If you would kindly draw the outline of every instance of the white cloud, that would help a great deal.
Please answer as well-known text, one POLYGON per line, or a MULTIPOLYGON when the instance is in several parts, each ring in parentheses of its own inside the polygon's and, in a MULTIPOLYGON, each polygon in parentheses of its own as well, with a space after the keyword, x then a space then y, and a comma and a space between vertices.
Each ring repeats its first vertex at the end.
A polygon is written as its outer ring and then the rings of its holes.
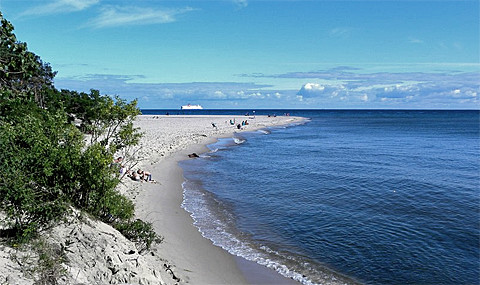
POLYGON ((251 93, 247 96, 250 97, 256 98, 260 98, 262 99, 266 97, 261 93, 259 92, 254 92, 252 93, 251 93))
POLYGON ((22 16, 35 15, 45 15, 67 13, 81 11, 86 9, 100 2, 100 0, 56 0, 47 4, 34 7, 25 11, 21 14, 22 16))
POLYGON ((172 9, 159 9, 135 7, 106 6, 102 8, 101 14, 87 25, 98 28, 111 27, 130 25, 135 25, 158 24, 176 22, 176 16, 195 10, 191 7, 172 9))
POLYGON ((238 6, 236 7, 243 8, 244 8, 248 6, 248 1, 246 0, 233 0, 234 4, 238 6))
POLYGON ((459 51, 462 51, 463 50, 463 46, 462 44, 458 42, 455 42, 452 44, 454 48, 455 49, 459 51))
POLYGON ((214 92, 214 97, 222 99, 225 98, 227 98, 227 94, 226 96, 222 91, 218 90, 214 92))
POLYGON ((403 93, 414 92, 419 90, 419 87, 415 85, 403 84, 397 84, 393 86, 384 87, 383 90, 386 93, 393 93, 397 94, 398 93, 403 93))
POLYGON ((351 33, 352 29, 347 27, 339 27, 332 29, 329 31, 329 35, 332 37, 341 38, 347 38, 351 33))
POLYGON ((303 87, 305 90, 309 90, 324 91, 325 89, 325 87, 320 85, 321 84, 313 83, 308 83, 303 86, 303 87))
MULTIPOLYGON (((305 83, 298 92, 297 95, 300 95, 304 97, 304 98, 319 97, 325 96, 329 95, 326 89, 326 87, 317 83, 305 83)), ((329 90, 332 91, 331 87, 329 90)))
POLYGON ((422 44, 425 42, 422 40, 417 38, 411 37, 409 37, 408 40, 409 43, 418 44, 422 44))
POLYGON ((455 89, 448 94, 446 95, 450 95, 453 98, 459 98, 468 99, 477 97, 477 92, 473 90, 469 89, 462 90, 458 89, 455 89))
POLYGON ((465 93, 468 95, 474 98, 476 98, 478 94, 477 92, 470 90, 469 90, 465 93))
POLYGON ((345 108, 437 108, 441 109, 462 108, 479 109, 480 105, 479 97, 480 93, 480 73, 437 73, 415 73, 411 74, 397 73, 379 73, 375 74, 354 74, 350 78, 345 78, 342 84, 336 81, 314 80, 299 86, 300 90, 275 88, 275 86, 255 83, 214 82, 172 83, 138 83, 136 79, 142 79, 139 75, 126 76, 99 74, 86 77, 66 79, 56 78, 55 83, 58 88, 65 88, 88 92, 90 88, 96 88, 108 94, 118 94, 127 99, 140 98, 140 106, 144 108, 155 108, 176 107, 189 102, 198 102, 221 108, 240 106, 260 106, 266 108, 292 106, 300 107, 345 108), (148 96, 150 101, 143 100, 142 96, 148 96))

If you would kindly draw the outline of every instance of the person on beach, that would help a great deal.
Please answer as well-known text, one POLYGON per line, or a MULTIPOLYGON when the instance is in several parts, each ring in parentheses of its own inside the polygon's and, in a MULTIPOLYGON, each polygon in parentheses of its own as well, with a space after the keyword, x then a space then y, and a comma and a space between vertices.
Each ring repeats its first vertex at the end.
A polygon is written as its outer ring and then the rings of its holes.
POLYGON ((129 170, 127 172, 127 177, 128 177, 135 181, 141 181, 141 177, 140 176, 137 172, 129 170))
POLYGON ((114 159, 113 163, 110 164, 110 167, 115 169, 115 170, 120 172, 120 176, 122 173, 122 169, 123 165, 121 164, 123 160, 123 157, 119 157, 115 159, 114 159))
POLYGON ((152 180, 152 176, 150 172, 144 171, 140 169, 139 170, 138 168, 137 173, 141 179, 143 182, 143 180, 148 182, 152 180))
POLYGON ((126 172, 126 168, 125 165, 121 165, 119 171, 120 176, 121 176, 126 172))
POLYGON ((111 166, 115 166, 120 167, 121 164, 123 160, 123 157, 119 157, 115 159, 114 160, 112 164, 111 162, 111 166))

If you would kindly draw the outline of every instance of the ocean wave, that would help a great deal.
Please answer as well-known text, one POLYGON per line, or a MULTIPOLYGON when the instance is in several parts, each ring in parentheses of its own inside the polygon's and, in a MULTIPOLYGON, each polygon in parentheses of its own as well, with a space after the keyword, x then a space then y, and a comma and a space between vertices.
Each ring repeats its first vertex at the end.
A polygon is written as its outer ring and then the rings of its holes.
POLYGON ((234 223, 235 219, 222 203, 216 199, 213 194, 202 189, 192 181, 187 180, 182 184, 184 197, 181 207, 189 212, 194 221, 194 225, 199 231, 203 237, 209 239, 214 245, 222 248, 233 255, 241 257, 258 264, 274 270, 283 276, 297 281, 304 285, 327 284, 349 284, 328 270, 319 271, 310 265, 308 262, 300 260, 293 256, 287 253, 281 253, 272 249, 265 245, 257 245, 250 240, 246 234, 236 231, 234 223), (308 272, 309 276, 293 268, 303 268, 302 272, 308 272), (286 265, 289 262, 291 266, 286 265))
MULTIPOLYGON (((227 139, 229 150, 216 153, 214 159, 204 159, 203 167, 191 168, 192 179, 198 179, 201 187, 211 192, 235 213, 233 224, 224 217, 218 218, 216 204, 210 204, 211 215, 194 208, 196 225, 205 236, 231 253, 274 269, 285 276, 300 274, 292 279, 305 278, 312 283, 328 284, 336 275, 335 270, 354 277, 353 281, 339 273, 349 281, 340 283, 396 284, 415 283, 478 284, 478 259, 472 254, 478 247, 478 231, 475 226, 478 216, 475 206, 478 202, 478 182, 478 113, 472 123, 472 113, 458 113, 453 121, 448 112, 441 116, 436 113, 419 114, 412 118, 412 112, 393 113, 379 112, 343 112, 320 113, 306 125, 287 130, 268 128, 272 135, 265 136, 260 132, 239 134, 250 140, 237 148, 232 138, 227 139), (411 268, 423 268, 412 275, 411 268), (462 148, 453 148, 454 144, 461 144, 462 148), (398 252, 406 253, 397 257, 398 252)), ((206 195, 202 199, 209 200, 212 196, 206 195)))
MULTIPOLYGON (((187 174, 186 181, 182 184, 183 190, 183 197, 182 208, 189 212, 194 222, 194 226, 199 230, 203 237, 209 239, 214 245, 222 248, 233 255, 238 256, 257 263, 261 265, 274 270, 283 276, 297 281, 304 285, 323 284, 350 284, 356 282, 350 282, 344 281, 349 278, 344 278, 325 267, 319 266, 317 262, 303 258, 287 251, 275 250, 264 244, 258 244, 247 234, 238 230, 236 223, 236 219, 232 212, 224 202, 219 201, 214 194, 202 188, 201 184, 197 184, 194 180, 190 180, 187 174)), ((216 143, 209 146, 212 152, 225 149, 231 146, 241 144, 245 142, 246 138, 238 134, 231 138, 221 139, 216 143)), ((271 130, 264 129, 257 131, 264 134, 270 134, 271 130)), ((200 176, 194 179, 202 179, 200 176)))
POLYGON ((215 153, 219 151, 219 148, 215 147, 211 147, 209 152, 204 153, 200 154, 200 158, 211 158, 215 153))
POLYGON ((247 139, 243 139, 238 137, 233 137, 233 142, 234 140, 235 144, 241 144, 245 142, 246 140, 247 139))
POLYGON ((268 135, 266 134, 271 134, 271 131, 265 129, 261 129, 257 131, 261 133, 268 135))

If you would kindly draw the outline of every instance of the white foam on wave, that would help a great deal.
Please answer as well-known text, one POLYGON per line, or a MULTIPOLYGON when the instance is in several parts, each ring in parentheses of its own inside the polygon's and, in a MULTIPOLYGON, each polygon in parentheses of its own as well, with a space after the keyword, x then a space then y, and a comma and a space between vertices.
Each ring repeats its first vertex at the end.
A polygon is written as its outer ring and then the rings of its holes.
POLYGON ((233 137, 233 141, 237 144, 241 144, 245 142, 246 140, 247 139, 242 139, 237 137, 233 137))
MULTIPOLYGON (((286 256, 263 245, 260 249, 255 249, 255 246, 247 240, 242 240, 230 231, 227 224, 216 216, 209 208, 207 200, 212 198, 204 192, 195 188, 194 184, 186 181, 182 184, 183 192, 183 200, 181 207, 191 214, 195 225, 203 237, 209 239, 213 244, 222 248, 230 253, 230 254, 244 258, 274 270, 285 277, 295 280, 305 285, 310 285, 319 284, 311 280, 306 276, 291 269, 280 261, 282 258, 292 260, 295 258, 286 256)), ((228 139, 224 141, 220 139, 220 144, 217 143, 209 146, 211 149, 210 153, 214 153, 221 149, 228 147, 228 139)), ((236 136, 231 138, 235 144, 241 144, 247 140, 236 136)), ((323 284, 331 284, 332 279, 325 276, 325 282, 322 281, 323 284)), ((270 130, 258 130, 265 134, 270 134, 270 130)), ((233 218, 225 220, 233 220, 233 218)))
POLYGON ((209 158, 213 155, 212 154, 216 153, 219 149, 220 148, 211 148, 209 152, 204 153, 200 154, 200 156, 198 157, 203 158, 209 158))
POLYGON ((240 240, 235 236, 217 227, 218 232, 217 234, 206 231, 200 231, 204 237, 210 239, 213 243, 213 244, 222 248, 229 252, 230 254, 238 256, 257 263, 276 271, 285 277, 295 280, 305 285, 313 285, 317 284, 301 274, 289 269, 288 267, 270 258, 265 254, 257 251, 247 243, 240 240))
POLYGON ((269 130, 261 129, 257 131, 261 133, 268 135, 266 134, 271 134, 271 132, 269 130))
POLYGON ((187 211, 193 219, 195 225, 204 238, 211 240, 213 244, 224 249, 233 255, 241 257, 272 269, 276 271, 287 278, 291 278, 305 285, 312 285, 317 284, 305 276, 288 268, 286 265, 282 264, 278 261, 272 259, 272 256, 280 256, 280 253, 274 251, 265 246, 260 247, 264 252, 256 250, 248 241, 244 241, 240 239, 235 235, 229 232, 228 227, 225 223, 215 216, 209 208, 207 204, 207 199, 206 195, 196 188, 190 182, 186 181, 182 183, 183 193, 183 200, 181 207, 187 211))

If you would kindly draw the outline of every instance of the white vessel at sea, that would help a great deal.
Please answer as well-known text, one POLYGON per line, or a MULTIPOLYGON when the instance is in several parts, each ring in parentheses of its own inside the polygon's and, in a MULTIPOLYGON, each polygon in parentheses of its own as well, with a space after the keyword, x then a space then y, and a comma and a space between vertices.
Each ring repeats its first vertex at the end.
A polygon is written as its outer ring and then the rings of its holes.
POLYGON ((181 110, 199 110, 204 108, 200 105, 194 105, 189 104, 181 106, 181 110))

